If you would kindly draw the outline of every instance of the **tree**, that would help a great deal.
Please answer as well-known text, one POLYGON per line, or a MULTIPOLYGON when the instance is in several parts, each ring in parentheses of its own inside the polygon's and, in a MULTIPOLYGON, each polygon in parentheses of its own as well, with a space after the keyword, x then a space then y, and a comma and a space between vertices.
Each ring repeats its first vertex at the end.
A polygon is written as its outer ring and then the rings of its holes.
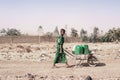
POLYGON ((9 29, 9 27, 6 32, 7 36, 20 36, 21 34, 22 33, 18 30, 13 28, 9 29))
POLYGON ((44 32, 43 31, 43 27, 41 26, 38 27, 38 32, 39 36, 42 36, 44 32))
POLYGON ((83 29, 81 29, 80 33, 80 37, 81 41, 87 41, 87 31, 86 31, 83 29))
POLYGON ((110 29, 103 37, 103 41, 106 42, 107 42, 118 41, 116 40, 120 41, 120 28, 115 29, 117 28, 112 28, 114 29, 110 29))
POLYGON ((6 33, 6 30, 4 28, 0 30, 0 33, 6 33))
POLYGON ((0 36, 5 36, 6 34, 6 30, 4 28, 0 30, 0 36))
POLYGON ((43 28, 44 27, 40 26, 38 28, 38 38, 39 36, 38 40, 39 44, 41 42, 40 39, 43 34, 43 28))
POLYGON ((71 28, 71 37, 78 37, 78 33, 77 32, 79 31, 75 30, 77 29, 71 28))
POLYGON ((65 25, 64 29, 66 30, 64 35, 66 43, 67 42, 69 41, 67 35, 68 37, 67 32, 68 25, 65 25))
POLYGON ((53 36, 57 37, 59 34, 58 27, 56 27, 53 33, 53 36))
POLYGON ((53 33, 51 32, 47 32, 45 36, 47 36, 49 40, 50 43, 53 33))
POLYGON ((66 30, 65 34, 64 34, 66 41, 67 39, 67 31, 68 25, 65 25, 64 29, 66 30))
POLYGON ((9 29, 9 27, 6 32, 6 35, 11 37, 11 43, 13 43, 13 40, 15 36, 20 36, 21 34, 22 33, 18 30, 13 28, 9 29))
POLYGON ((99 31, 99 28, 98 27, 94 27, 93 32, 92 38, 92 42, 96 42, 97 40, 98 35, 99 31))

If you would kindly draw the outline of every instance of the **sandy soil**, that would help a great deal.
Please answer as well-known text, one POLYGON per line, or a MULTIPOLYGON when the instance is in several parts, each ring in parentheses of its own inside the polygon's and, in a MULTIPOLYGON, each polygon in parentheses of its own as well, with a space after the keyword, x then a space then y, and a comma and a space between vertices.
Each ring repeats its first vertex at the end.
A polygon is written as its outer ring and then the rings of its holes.
POLYGON ((86 64, 86 61, 83 61, 81 66, 79 67, 74 67, 75 63, 75 61, 73 57, 71 57, 67 56, 68 62, 71 66, 70 68, 66 68, 65 64, 57 64, 58 68, 52 68, 52 67, 54 56, 56 49, 56 44, 54 43, 48 43, 34 44, 30 44, 24 43, 26 44, 0 44, 0 80, 86 80, 84 79, 88 76, 90 76, 94 79, 92 80, 119 80, 120 78, 120 42, 119 44, 111 43, 94 43, 96 44, 90 43, 65 43, 64 48, 70 52, 71 52, 73 46, 77 44, 88 44, 90 49, 91 50, 95 52, 94 55, 99 59, 100 63, 95 67, 91 67, 86 64))

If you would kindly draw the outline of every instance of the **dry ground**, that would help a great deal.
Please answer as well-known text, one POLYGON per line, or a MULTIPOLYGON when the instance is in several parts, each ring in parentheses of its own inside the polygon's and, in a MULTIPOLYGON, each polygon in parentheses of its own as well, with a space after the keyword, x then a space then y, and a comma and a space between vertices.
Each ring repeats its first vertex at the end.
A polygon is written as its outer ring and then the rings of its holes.
POLYGON ((84 80, 88 75, 92 77, 93 79, 94 80, 120 80, 120 42, 119 44, 111 43, 65 43, 64 48, 71 52, 73 46, 77 44, 88 44, 90 49, 91 50, 95 52, 94 55, 100 60, 100 64, 98 66, 94 67, 90 67, 85 64, 85 62, 83 62, 82 66, 77 68, 73 66, 75 63, 75 62, 74 58, 67 56, 68 62, 71 66, 72 64, 71 68, 65 68, 67 67, 63 64, 57 64, 58 68, 52 68, 53 60, 56 48, 56 44, 54 43, 48 43, 34 44, 30 44, 24 43, 26 44, 0 44, 0 79, 3 80, 84 80))

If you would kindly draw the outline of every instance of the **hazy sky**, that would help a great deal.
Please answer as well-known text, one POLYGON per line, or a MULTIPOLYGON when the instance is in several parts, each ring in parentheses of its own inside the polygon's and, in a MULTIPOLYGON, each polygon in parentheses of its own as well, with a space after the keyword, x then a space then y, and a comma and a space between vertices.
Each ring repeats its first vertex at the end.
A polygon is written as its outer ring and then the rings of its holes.
POLYGON ((58 26, 60 30, 60 28, 64 28, 66 24, 68 26, 67 30, 68 28, 69 32, 71 27, 75 27, 79 32, 81 28, 83 28, 89 31, 89 34, 95 26, 99 27, 100 29, 105 31, 113 27, 120 27, 120 0, 0 0, 0 29, 3 28, 16 28, 20 30, 24 33, 37 34, 37 29, 39 25, 42 25, 44 29, 45 32, 52 31, 53 31, 56 26, 58 26))

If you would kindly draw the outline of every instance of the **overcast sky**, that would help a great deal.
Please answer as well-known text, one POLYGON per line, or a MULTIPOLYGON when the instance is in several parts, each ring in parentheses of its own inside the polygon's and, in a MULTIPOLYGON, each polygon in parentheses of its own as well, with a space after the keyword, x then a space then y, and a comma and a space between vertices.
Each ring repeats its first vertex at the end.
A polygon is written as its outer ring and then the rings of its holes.
POLYGON ((111 28, 114 27, 120 27, 120 0, 0 0, 0 29, 5 28, 16 28, 20 30, 24 33, 35 34, 37 34, 37 29, 39 25, 43 26, 45 32, 52 31, 53 31, 56 26, 60 27, 58 28, 64 28, 66 24, 67 26, 68 32, 70 32, 70 28, 73 27, 80 31, 81 28, 88 30, 88 33, 91 33, 94 27, 96 26, 100 28, 100 30, 106 31, 111 28))

